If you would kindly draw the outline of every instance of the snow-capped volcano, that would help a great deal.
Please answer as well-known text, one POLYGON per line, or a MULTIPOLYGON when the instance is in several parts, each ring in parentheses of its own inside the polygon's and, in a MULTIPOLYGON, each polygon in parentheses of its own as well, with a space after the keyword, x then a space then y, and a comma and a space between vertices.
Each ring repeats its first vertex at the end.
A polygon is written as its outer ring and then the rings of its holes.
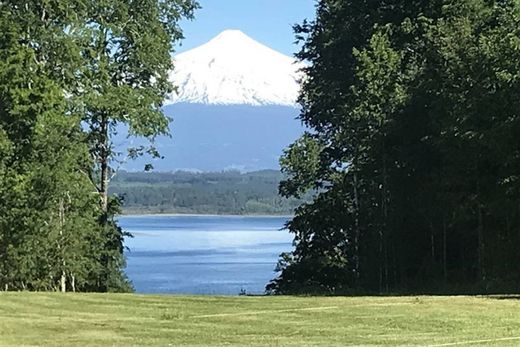
POLYGON ((205 44, 175 56, 174 61, 175 68, 170 74, 170 79, 177 88, 177 92, 173 93, 165 103, 170 104, 182 102, 223 105, 275 105, 294 106, 298 97, 300 72, 301 65, 292 58, 278 52, 252 39, 238 30, 226 30, 205 44))

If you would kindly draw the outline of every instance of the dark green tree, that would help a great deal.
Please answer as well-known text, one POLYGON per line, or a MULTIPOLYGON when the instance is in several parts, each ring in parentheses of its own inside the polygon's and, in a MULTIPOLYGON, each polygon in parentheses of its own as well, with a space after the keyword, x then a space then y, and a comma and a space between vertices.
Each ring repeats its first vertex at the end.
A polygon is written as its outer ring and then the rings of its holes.
POLYGON ((290 147, 281 162, 290 178, 281 185, 281 193, 287 195, 300 194, 308 189, 318 189, 319 194, 313 203, 301 207, 288 227, 295 235, 295 251, 281 258, 281 274, 267 288, 282 293, 320 289, 332 292, 363 291, 367 292, 412 291, 440 292, 449 290, 483 292, 515 289, 520 272, 512 264, 516 261, 518 236, 512 232, 519 224, 517 180, 513 168, 518 168, 518 141, 512 140, 518 135, 517 84, 519 3, 515 1, 374 1, 370 3, 319 1, 316 21, 296 27, 297 35, 305 42, 299 58, 310 63, 301 88, 302 119, 311 129, 309 137, 320 149, 311 155, 298 143, 290 147))

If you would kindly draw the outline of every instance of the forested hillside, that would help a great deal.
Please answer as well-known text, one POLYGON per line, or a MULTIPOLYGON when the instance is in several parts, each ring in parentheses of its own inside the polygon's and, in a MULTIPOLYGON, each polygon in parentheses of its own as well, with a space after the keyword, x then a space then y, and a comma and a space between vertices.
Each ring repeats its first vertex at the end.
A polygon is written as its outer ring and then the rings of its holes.
POLYGON ((185 172, 180 171, 172 173, 148 172, 139 173, 119 172, 112 182, 110 193, 122 198, 123 213, 182 213, 205 214, 292 214, 295 208, 301 203, 301 199, 289 198, 284 198, 278 195, 278 185, 284 176, 278 171, 268 170, 245 173, 233 171, 201 173, 185 172))
POLYGON ((481 0, 349 1, 320 0, 316 20, 296 27, 297 37, 305 44, 298 57, 309 63, 300 100, 303 109, 300 118, 311 130, 287 150, 282 160, 283 170, 290 178, 281 184, 283 195, 296 197, 309 189, 323 189, 314 200, 301 206, 288 227, 295 236, 295 250, 281 257, 279 267, 282 273, 268 288, 278 293, 310 292, 474 292, 519 291, 520 282, 520 2, 516 0, 488 1, 481 0))

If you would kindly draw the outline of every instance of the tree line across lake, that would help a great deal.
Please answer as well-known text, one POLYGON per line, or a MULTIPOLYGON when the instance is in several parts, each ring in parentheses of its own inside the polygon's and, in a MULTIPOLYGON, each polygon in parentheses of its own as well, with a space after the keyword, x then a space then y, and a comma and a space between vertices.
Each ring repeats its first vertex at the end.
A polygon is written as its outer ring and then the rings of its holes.
MULTIPOLYGON (((278 193, 278 186, 284 175, 276 170, 264 170, 255 172, 243 173, 236 171, 210 172, 185 172, 181 171, 171 173, 149 172, 120 172, 112 181, 109 192, 121 198, 123 211, 130 214, 149 213, 177 213, 200 214, 233 214, 237 215, 256 214, 290 215, 302 201, 301 199, 281 197, 278 193)), ((310 194, 304 198, 310 199, 310 194)))

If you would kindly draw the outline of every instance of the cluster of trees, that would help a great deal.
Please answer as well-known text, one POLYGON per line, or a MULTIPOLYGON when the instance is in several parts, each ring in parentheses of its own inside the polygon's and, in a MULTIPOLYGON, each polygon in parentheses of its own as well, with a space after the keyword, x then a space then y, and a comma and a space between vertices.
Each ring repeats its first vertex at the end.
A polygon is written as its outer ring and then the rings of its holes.
POLYGON ((282 195, 297 197, 309 189, 321 191, 314 200, 299 207, 288 228, 295 236, 295 251, 282 255, 279 264, 280 275, 268 285, 268 290, 280 293, 309 292, 484 292, 517 290, 520 283, 520 74, 520 2, 516 0, 343 0, 320 0, 317 5, 317 19, 295 27, 297 37, 305 44, 297 56, 308 65, 300 99, 302 110, 300 117, 311 130, 287 149, 282 159, 283 169, 290 177, 279 186, 282 195))
MULTIPOLYGON (((108 184, 112 171, 113 158, 117 157, 110 140, 117 123, 127 123, 130 134, 150 139, 167 132, 168 120, 160 109, 163 98, 172 89, 166 77, 172 65, 170 55, 173 43, 182 37, 178 22, 183 17, 190 17, 197 4, 190 0, 109 0, 82 0, 26 1, 4 0, 0 2, 0 289, 5 290, 119 291, 131 288, 124 274, 123 233, 113 218, 119 202, 108 197, 108 184)), ((152 146, 129 149, 129 158, 147 152, 156 156, 156 150, 152 146)))
MULTIPOLYGON (((277 188, 283 176, 279 171, 271 170, 264 170, 255 172, 243 173, 236 171, 212 172, 197 173, 180 171, 172 173, 161 173, 157 172, 139 173, 121 172, 112 180, 109 192, 122 199, 123 213, 161 213, 226 214, 240 215, 245 214, 292 214, 302 200, 293 198, 287 199, 279 196, 277 188)), ((308 200, 310 196, 304 196, 308 200)))

